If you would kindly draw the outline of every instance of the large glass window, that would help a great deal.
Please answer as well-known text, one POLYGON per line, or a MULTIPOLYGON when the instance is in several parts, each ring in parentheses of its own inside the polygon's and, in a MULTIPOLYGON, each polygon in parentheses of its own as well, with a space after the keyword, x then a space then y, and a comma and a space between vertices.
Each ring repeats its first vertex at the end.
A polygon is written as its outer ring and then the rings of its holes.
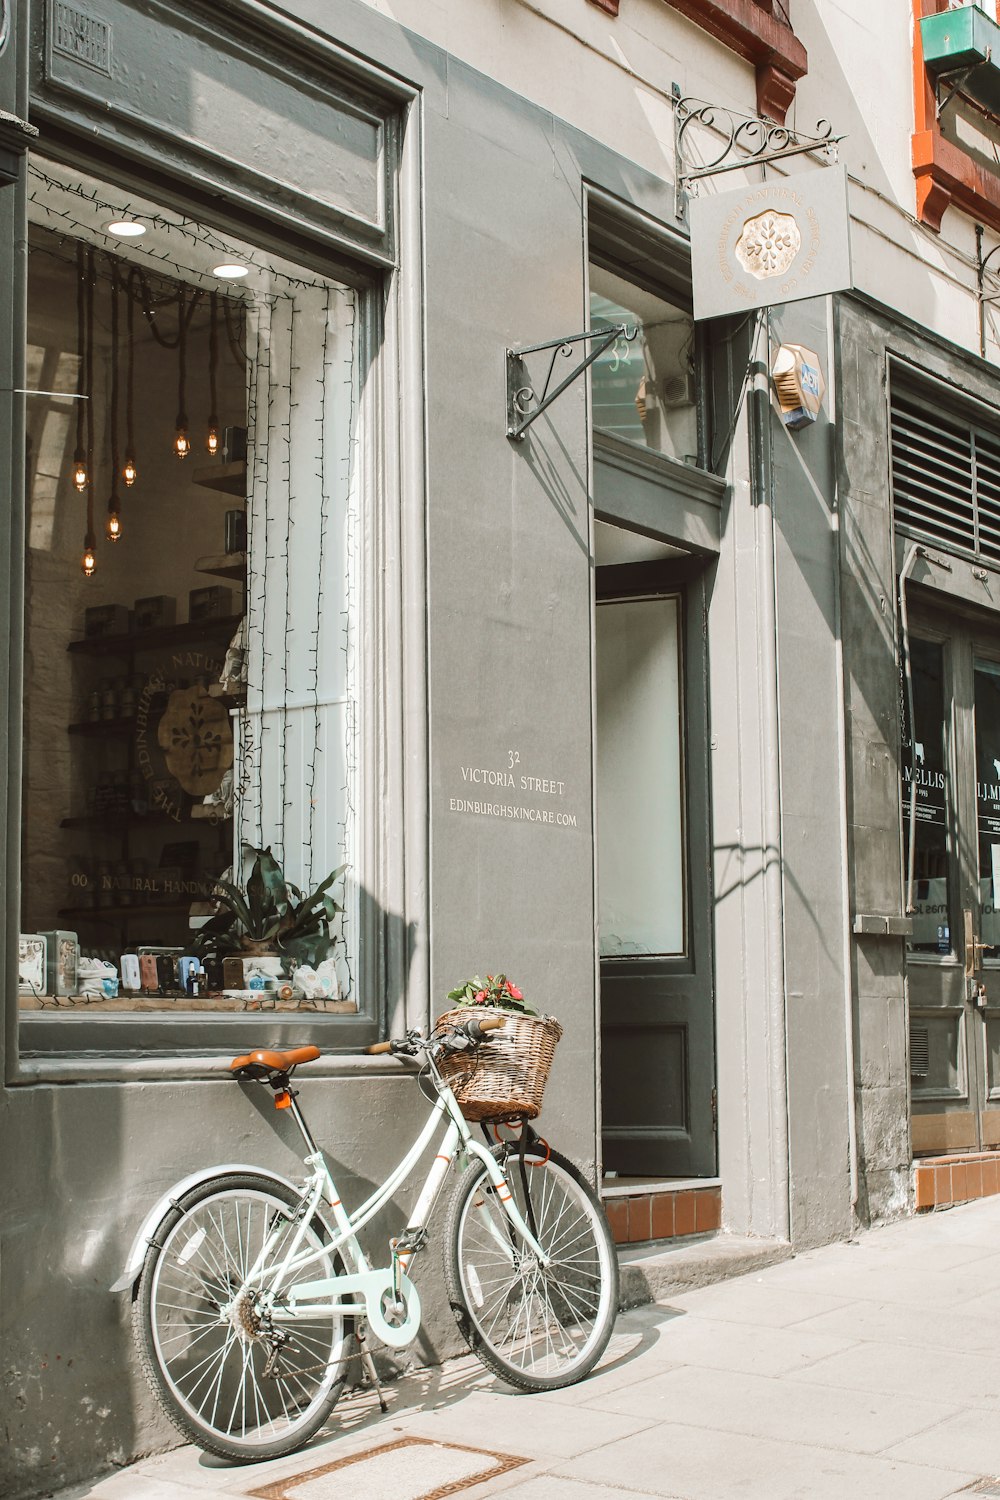
POLYGON ((89 1008, 89 1012, 290 1009, 353 1010, 358 704, 357 304, 354 291, 170 211, 40 160, 30 170, 26 489, 27 493, 20 1005, 26 1011, 89 1008), (342 865, 347 869, 295 927, 299 904, 342 865))

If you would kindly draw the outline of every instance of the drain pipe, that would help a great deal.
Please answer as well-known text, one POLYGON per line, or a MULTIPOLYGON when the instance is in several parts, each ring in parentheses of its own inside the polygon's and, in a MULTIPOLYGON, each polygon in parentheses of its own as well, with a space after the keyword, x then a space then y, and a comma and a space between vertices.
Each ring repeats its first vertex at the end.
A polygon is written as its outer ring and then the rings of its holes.
POLYGON ((759 320, 752 358, 752 374, 750 394, 752 471, 758 612, 758 662, 761 680, 763 831, 763 871, 768 997, 771 1156, 774 1226, 777 1236, 789 1242, 791 1235, 789 1137, 788 1118, 781 821, 780 740, 778 720, 775 545, 770 456, 770 386, 767 366, 770 346, 770 314, 766 309, 759 320), (759 357, 759 341, 762 330, 765 337, 765 359, 759 357))
MULTIPOLYGON (((856 1052, 854 1031, 853 954, 851 931, 851 899, 849 863, 848 748, 846 718, 846 678, 844 665, 840 515, 840 496, 836 458, 833 463, 831 529, 834 552, 834 637, 837 690, 837 726, 839 765, 838 792, 842 853, 841 866, 843 999, 845 1032, 851 1232, 857 1227, 860 1192, 860 1159, 857 1122, 856 1052)), ((827 319, 828 349, 837 349, 837 330, 834 325, 833 299, 829 298, 827 319)), ((836 362, 830 360, 829 411, 837 411, 836 362)))
POLYGON ((911 769, 908 852, 904 914, 912 915, 914 908, 913 898, 915 865, 916 800, 915 791, 916 750, 912 672, 911 666, 906 585, 910 572, 918 559, 927 556, 926 548, 912 541, 907 549, 899 577, 899 601, 910 738, 910 765, 911 769))

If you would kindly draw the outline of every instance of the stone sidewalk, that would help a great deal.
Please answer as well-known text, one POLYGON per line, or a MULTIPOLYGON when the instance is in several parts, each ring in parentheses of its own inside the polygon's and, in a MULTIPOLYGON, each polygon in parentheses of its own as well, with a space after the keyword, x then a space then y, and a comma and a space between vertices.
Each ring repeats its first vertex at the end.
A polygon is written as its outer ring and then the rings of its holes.
POLYGON ((684 1293, 622 1315, 605 1361, 588 1380, 565 1391, 538 1396, 512 1394, 470 1358, 409 1376, 388 1390, 389 1414, 382 1417, 368 1392, 341 1401, 325 1434, 292 1458, 246 1468, 230 1467, 186 1447, 62 1494, 59 1500, 205 1500, 205 1496, 257 1496, 272 1500, 426 1500, 456 1493, 466 1500, 503 1494, 509 1500, 596 1500, 613 1493, 639 1500, 941 1500, 964 1493, 1000 1497, 1000 1197, 870 1231, 852 1243, 826 1247, 727 1282, 684 1293))

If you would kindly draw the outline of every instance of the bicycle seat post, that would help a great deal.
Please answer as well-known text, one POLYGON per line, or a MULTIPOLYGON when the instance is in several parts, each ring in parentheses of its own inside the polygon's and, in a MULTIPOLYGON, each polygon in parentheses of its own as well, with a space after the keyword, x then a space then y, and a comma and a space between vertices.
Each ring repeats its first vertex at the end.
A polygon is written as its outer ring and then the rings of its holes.
POLYGON ((310 1158, 321 1159, 321 1152, 313 1137, 297 1101, 297 1094, 290 1088, 288 1079, 286 1074, 283 1086, 289 1101, 288 1106, 304 1140, 310 1158))

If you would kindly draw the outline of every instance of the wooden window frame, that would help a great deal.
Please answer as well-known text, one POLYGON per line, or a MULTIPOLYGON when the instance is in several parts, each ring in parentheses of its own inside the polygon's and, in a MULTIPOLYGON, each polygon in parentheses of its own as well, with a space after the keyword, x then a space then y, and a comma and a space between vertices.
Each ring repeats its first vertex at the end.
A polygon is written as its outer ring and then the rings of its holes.
MULTIPOLYGON (((772 0, 663 0, 755 67, 758 113, 782 124, 794 98, 796 83, 808 70, 807 52, 772 0)), ((619 0, 590 0, 609 15, 618 16, 619 0)))

